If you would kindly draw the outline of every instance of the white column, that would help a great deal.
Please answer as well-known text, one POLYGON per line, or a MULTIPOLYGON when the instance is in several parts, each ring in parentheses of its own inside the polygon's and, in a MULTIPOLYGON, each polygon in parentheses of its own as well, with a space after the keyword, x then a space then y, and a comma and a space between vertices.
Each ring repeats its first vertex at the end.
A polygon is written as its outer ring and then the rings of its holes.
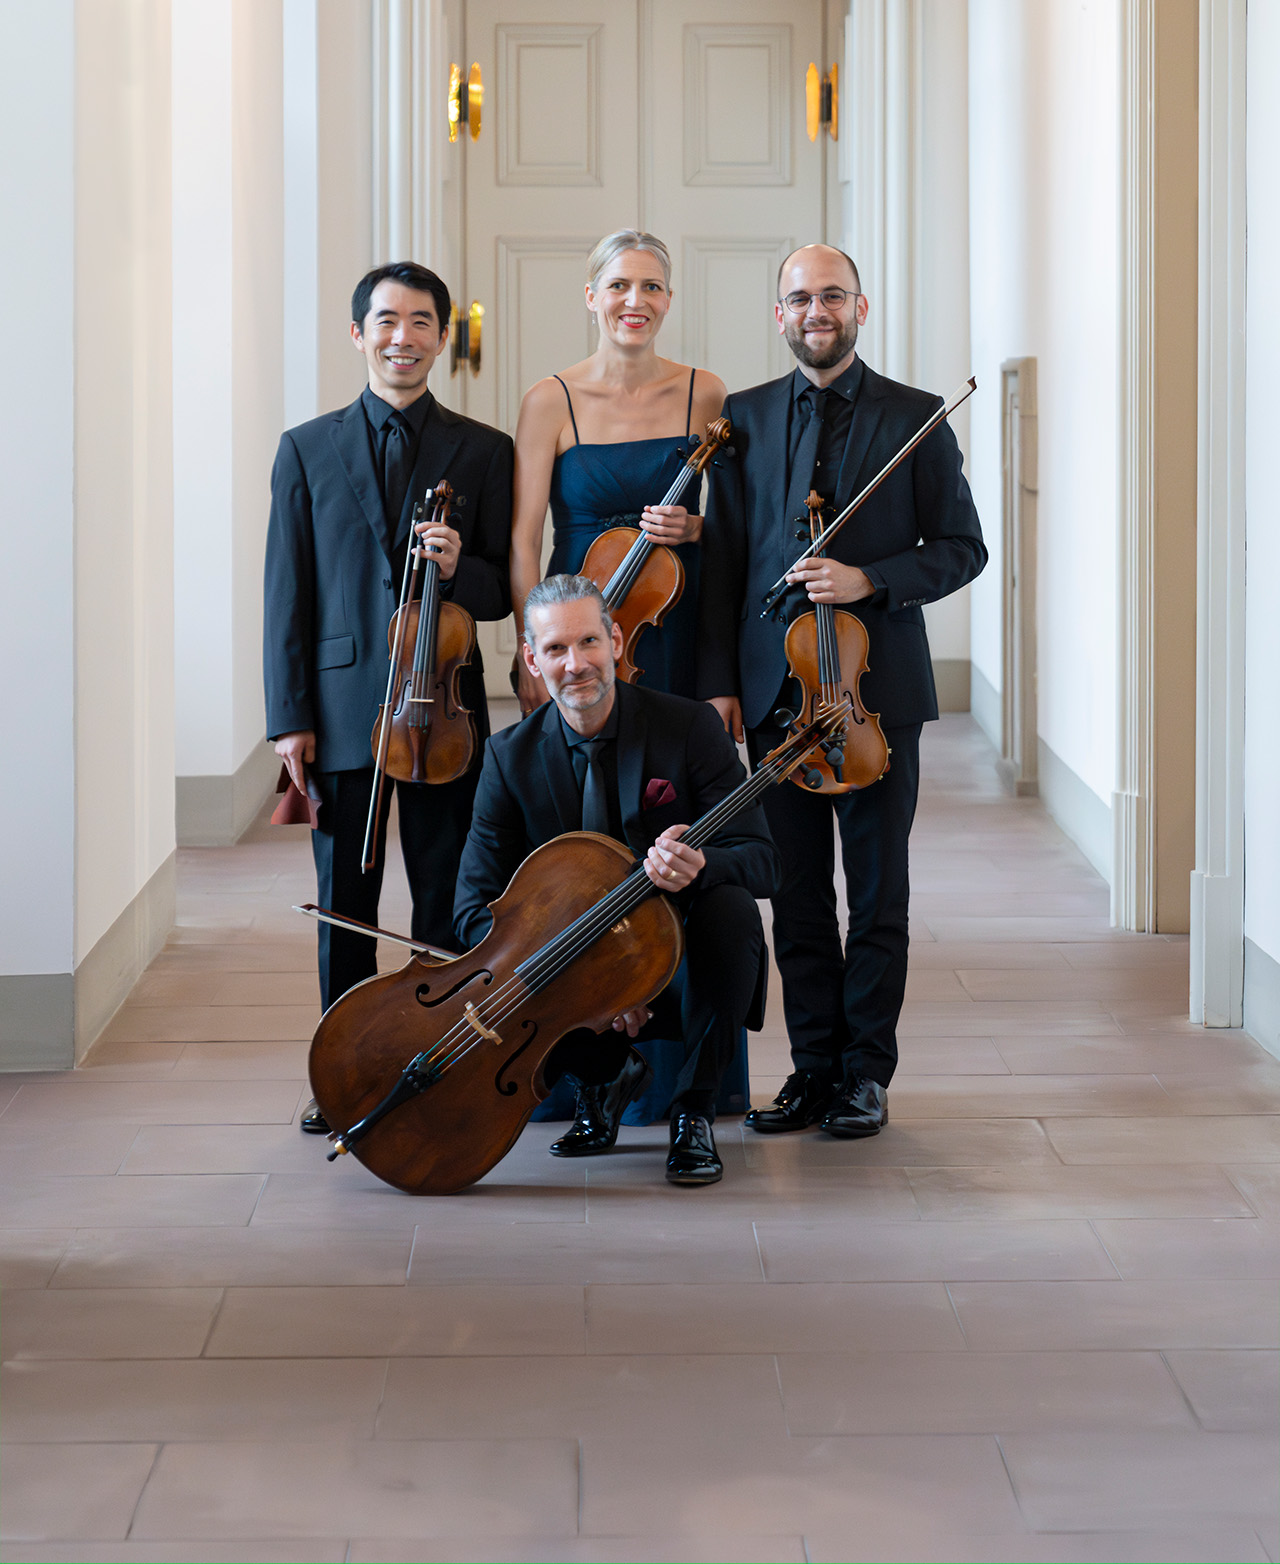
POLYGON ((1191 876, 1190 1019, 1212 1027, 1242 1024, 1244 979, 1245 418, 1246 0, 1201 0, 1200 15, 1199 336, 1196 801, 1196 867, 1191 876))
MULTIPOLYGON (((271 464, 284 419, 284 77, 282 0, 204 0, 204 4, 175 6, 173 40, 174 102, 174 437, 178 839, 194 843, 232 842, 252 818, 278 767, 265 744, 260 667, 262 568, 271 464)), ((309 346, 302 348, 304 372, 315 356, 309 346)))

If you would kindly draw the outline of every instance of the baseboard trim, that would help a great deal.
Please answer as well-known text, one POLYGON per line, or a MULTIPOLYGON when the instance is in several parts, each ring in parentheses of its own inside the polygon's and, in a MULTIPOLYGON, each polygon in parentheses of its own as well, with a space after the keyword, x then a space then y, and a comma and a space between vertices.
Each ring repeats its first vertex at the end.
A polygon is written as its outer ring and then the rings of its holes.
POLYGON ((1064 832, 1081 850, 1100 875, 1110 884, 1113 873, 1113 829, 1111 808, 1040 738, 1038 742, 1038 777, 1040 797, 1050 815, 1064 832))
POLYGON ((174 923, 176 900, 176 855, 172 852, 72 973, 0 975, 0 1072, 59 1071, 73 1069, 100 1035, 161 947, 174 923))
POLYGON ((1275 1057, 1280 1058, 1280 963, 1247 937, 1244 941, 1244 987, 1243 1018, 1244 1030, 1275 1057))
POLYGON ((171 854, 76 968, 74 990, 74 1035, 75 1063, 79 1063, 110 1021, 168 937, 176 916, 176 852, 171 854))
POLYGON ((970 708, 971 673, 969 659, 935 659, 932 665, 940 713, 968 712, 970 708))
POLYGON ((998 754, 1002 744, 1002 702, 1000 694, 976 665, 970 662, 969 667, 970 688, 969 695, 969 708, 975 720, 998 754))
POLYGON ((276 784, 281 764, 279 758, 265 742, 255 746, 236 772, 229 775, 177 776, 175 787, 176 840, 179 846, 229 846, 235 843, 252 822, 276 784))

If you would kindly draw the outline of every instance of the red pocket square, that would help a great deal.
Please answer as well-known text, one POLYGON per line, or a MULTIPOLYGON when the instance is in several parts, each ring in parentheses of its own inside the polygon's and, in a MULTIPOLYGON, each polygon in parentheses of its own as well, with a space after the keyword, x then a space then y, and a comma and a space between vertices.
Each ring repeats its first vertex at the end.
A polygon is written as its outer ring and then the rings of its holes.
POLYGON ((676 799, 676 791, 667 779, 654 778, 647 783, 643 795, 642 808, 649 809, 673 803, 676 799))

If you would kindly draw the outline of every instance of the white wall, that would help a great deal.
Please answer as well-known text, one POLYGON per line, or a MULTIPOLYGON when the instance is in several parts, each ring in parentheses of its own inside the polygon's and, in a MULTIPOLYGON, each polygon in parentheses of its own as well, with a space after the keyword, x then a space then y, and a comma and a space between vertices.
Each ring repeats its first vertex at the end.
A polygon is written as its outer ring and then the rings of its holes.
POLYGON ((1039 733, 1043 741, 1109 809, 1115 771, 1117 474, 1116 470, 1118 109, 1118 31, 1116 6, 1108 0, 969 0, 970 254, 973 360, 979 384, 971 420, 971 477, 992 555, 991 564, 972 589, 974 663, 993 688, 1000 689, 1001 492, 1000 365, 1007 357, 1036 356, 1039 380, 1039 733))
POLYGON ((174 355, 176 656, 178 693, 177 770, 182 777, 231 777, 263 740, 260 658, 263 554, 271 463, 283 420, 284 282, 283 22, 280 0, 205 0, 175 8, 173 45, 174 93, 174 355))
POLYGON ((8 824, 0 843, 0 975, 71 973, 73 962, 72 908, 75 825, 73 522, 74 379, 69 370, 75 350, 74 185, 74 2, 69 0, 8 7, 0 63, 0 211, 4 212, 4 239, 0 246, 0 291, 7 302, 15 347, 0 364, 0 416, 4 477, 0 500, 0 657, 6 670, 0 693, 7 762, 0 770, 0 813, 8 824))
POLYGON ((75 959, 77 967, 174 851, 173 750, 169 231, 169 0, 94 0, 76 7, 75 463, 76 757, 75 959))
MULTIPOLYGON (((1275 584, 1280 578, 1280 508, 1274 486, 1274 432, 1280 419, 1280 310, 1275 281, 1280 272, 1280 194, 1276 174, 1276 150, 1280 145, 1280 7, 1256 4, 1248 6, 1248 98, 1246 387, 1247 427, 1245 498, 1247 513, 1245 811, 1245 936, 1275 962, 1280 963, 1280 782, 1280 701, 1277 697, 1277 671, 1280 667, 1280 618, 1275 605, 1275 584)), ((1244 1023, 1252 1029, 1254 1022, 1247 1011, 1244 1023)))

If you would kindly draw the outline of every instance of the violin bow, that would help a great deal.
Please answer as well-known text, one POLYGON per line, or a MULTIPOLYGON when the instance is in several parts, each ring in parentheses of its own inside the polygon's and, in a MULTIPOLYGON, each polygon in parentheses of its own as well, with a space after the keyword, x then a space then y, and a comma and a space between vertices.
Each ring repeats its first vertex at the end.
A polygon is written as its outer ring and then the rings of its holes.
POLYGON ((937 425, 944 420, 976 390, 976 378, 971 376, 925 423, 860 492, 840 514, 817 536, 767 592, 762 600, 761 618, 765 618, 777 608, 778 601, 788 587, 787 575, 800 563, 824 551, 829 542, 872 493, 906 458, 937 425))

